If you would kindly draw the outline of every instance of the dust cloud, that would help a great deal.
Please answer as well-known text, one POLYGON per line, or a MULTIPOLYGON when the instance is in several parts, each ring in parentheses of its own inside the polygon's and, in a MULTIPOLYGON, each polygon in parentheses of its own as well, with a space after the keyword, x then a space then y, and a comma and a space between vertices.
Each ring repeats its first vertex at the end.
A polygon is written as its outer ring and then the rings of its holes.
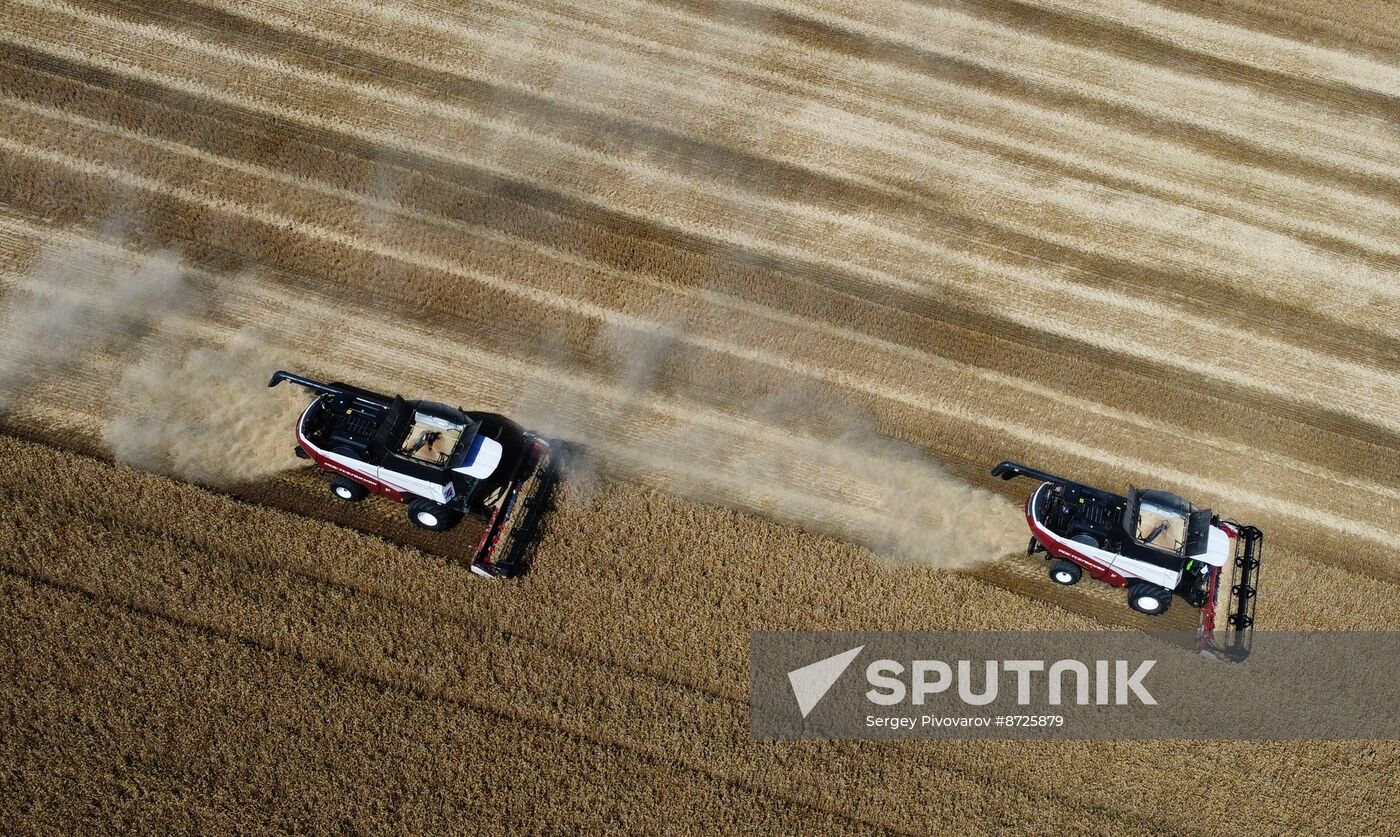
POLYGON ((230 487, 272 476, 298 463, 291 455, 291 429, 306 401, 290 386, 269 390, 264 385, 279 363, 267 344, 251 332, 239 332, 222 345, 167 346, 147 353, 126 368, 115 390, 116 412, 102 434, 116 461, 212 487, 230 487))
MULTIPOLYGON (((648 311, 641 297, 626 309, 656 324, 650 329, 603 326, 590 353, 607 367, 598 376, 573 374, 580 358, 552 351, 549 335, 540 337, 539 356, 557 359, 557 377, 543 376, 514 400, 517 417, 528 426, 579 443, 588 453, 569 470, 573 484, 597 471, 618 473, 673 493, 713 505, 736 508, 861 545, 890 559, 949 568, 974 566, 1024 547, 1025 524, 1016 508, 1000 496, 960 480, 919 448, 883 437, 869 429, 869 418, 832 402, 832 393, 806 392, 779 371, 768 381, 715 379, 683 367, 693 329, 684 311, 648 311), (706 405, 733 383, 768 395, 722 415, 706 405)), ((647 113, 664 114, 667 126, 685 126, 691 134, 723 133, 733 141, 725 144, 668 140, 669 131, 653 131, 643 118, 634 130, 605 128, 589 139, 614 157, 646 161, 662 168, 679 167, 722 189, 747 188, 730 147, 770 149, 793 143, 796 111, 722 127, 713 120, 728 118, 706 111, 705 102, 730 101, 743 92, 721 78, 697 73, 671 94, 642 83, 653 71, 642 62, 628 67, 584 39, 562 43, 551 41, 550 73, 534 76, 501 68, 501 77, 520 77, 535 91, 562 102, 592 102, 617 98, 620 85, 635 85, 633 100, 647 103, 647 113)), ((772 217, 750 222, 740 215, 718 214, 709 189, 668 196, 668 210, 738 235, 771 236, 772 217)), ((546 149, 527 159, 518 147, 497 145, 473 155, 510 168, 528 180, 549 183, 571 160, 546 149)), ((779 13, 756 9, 743 22, 750 32, 781 31, 785 25, 779 13)), ((774 59, 764 41, 755 38, 732 47, 755 50, 744 60, 757 65, 774 59)), ((531 31, 520 31, 521 63, 528 70, 539 61, 531 31)), ((507 102, 493 116, 514 118, 507 102)), ((706 277, 689 275, 686 280, 703 289, 706 277)), ((767 95, 753 106, 778 107, 767 95)), ((742 364, 734 374, 755 374, 742 364)))
POLYGON ((94 354, 124 352, 142 340, 167 317, 176 317, 200 306, 199 293, 187 282, 175 253, 159 252, 138 259, 125 254, 101 254, 75 247, 48 247, 39 254, 23 283, 4 296, 4 310, 0 320, 0 413, 24 398, 33 384, 75 368, 94 354))
POLYGON ((26 277, 3 297, 0 338, 0 415, 44 408, 27 402, 35 387, 89 363, 115 361, 120 371, 109 383, 89 382, 90 387, 106 386, 101 437, 117 462, 213 487, 227 487, 273 475, 293 465, 287 442, 300 402, 293 393, 266 389, 265 382, 279 364, 267 341, 246 328, 228 333, 203 325, 217 318, 222 306, 217 287, 198 281, 176 253, 166 251, 149 254, 75 246, 51 246, 40 253, 26 277))
POLYGON ((598 351, 614 361, 605 380, 596 386, 538 385, 528 388, 515 409, 525 424, 579 443, 586 453, 585 465, 620 473, 690 499, 756 513, 787 524, 859 544, 895 562, 965 569, 1021 549, 1024 529, 1019 510, 1001 496, 965 482, 917 447, 873 433, 859 413, 792 386, 782 387, 736 414, 719 414, 701 405, 703 392, 727 382, 674 376, 684 332, 661 329, 651 332, 609 328, 600 333, 598 351))

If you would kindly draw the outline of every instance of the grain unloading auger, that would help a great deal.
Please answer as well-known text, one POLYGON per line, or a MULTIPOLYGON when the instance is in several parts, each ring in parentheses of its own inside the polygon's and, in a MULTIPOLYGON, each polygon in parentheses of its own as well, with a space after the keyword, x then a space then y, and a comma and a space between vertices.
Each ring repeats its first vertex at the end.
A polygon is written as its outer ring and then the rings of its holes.
POLYGON ((1127 496, 1117 495, 1006 460, 992 469, 992 475, 1008 480, 1023 476, 1041 482, 1027 500, 1025 515, 1032 534, 1027 553, 1045 552, 1051 581, 1064 585, 1078 584, 1083 574, 1128 591, 1128 607, 1147 615, 1164 614, 1177 596, 1201 611, 1198 642, 1201 651, 1241 661, 1250 651, 1264 534, 1258 528, 1223 519, 1169 492, 1131 488, 1127 496))
POLYGON ((331 474, 330 492, 344 502, 359 502, 373 492, 405 504, 411 524, 432 531, 447 531, 469 514, 485 522, 484 530, 469 562, 472 572, 489 578, 510 577, 523 571, 559 478, 565 443, 546 439, 493 412, 469 412, 440 403, 386 396, 341 383, 323 383, 280 370, 269 379, 269 388, 287 380, 316 394, 296 423, 297 456, 312 460, 320 470, 331 474))

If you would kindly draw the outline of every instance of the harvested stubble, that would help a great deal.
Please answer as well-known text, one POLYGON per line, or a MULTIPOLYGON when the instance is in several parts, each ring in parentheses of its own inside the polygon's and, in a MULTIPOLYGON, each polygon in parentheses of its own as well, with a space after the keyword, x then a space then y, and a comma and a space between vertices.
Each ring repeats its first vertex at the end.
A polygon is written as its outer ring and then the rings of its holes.
MULTIPOLYGON (((711 501, 700 506, 609 479, 571 488, 530 580, 486 588, 408 548, 397 508, 376 507, 356 535, 316 520, 320 487, 296 474, 237 488, 255 507, 12 439, 4 440, 5 634, 14 734, 3 737, 8 821, 69 831, 124 820, 137 827, 440 830, 571 823, 663 829, 683 821, 784 830, 1202 832, 1239 815, 1264 831, 1383 828, 1394 747, 1359 745, 755 746, 743 730, 744 640, 752 628, 1137 626, 1115 591, 1048 589, 1038 563, 1012 559, 960 575, 872 564, 868 552, 713 506, 735 504, 822 529, 809 512, 849 500, 856 512, 835 530, 878 529, 884 499, 859 469, 834 476, 793 452, 867 427, 915 446, 972 482, 1008 455, 1118 488, 1127 480, 1180 490, 1270 532, 1262 621, 1272 628, 1395 628, 1400 445, 1396 268, 1400 261, 1395 21, 1368 3, 1034 3, 643 2, 639 0, 373 4, 18 0, 0 8, 0 281, 7 304, 32 290, 46 254, 68 254, 75 288, 101 281, 101 262, 177 252, 208 310, 150 322, 152 339, 97 342, 73 364, 32 377, 5 422, 17 436, 106 456, 99 428, 124 427, 114 394, 150 401, 153 352, 220 360, 250 340, 281 365, 515 413, 587 441, 610 470, 711 501), (707 483, 702 460, 729 449, 725 429, 760 456, 707 483), (756 472, 775 466, 804 493, 776 506, 756 472), (660 332, 666 338, 641 371, 626 358, 660 332), (663 462, 675 439, 701 440, 663 462)), ((192 471, 167 454, 146 463, 215 483, 220 469, 192 471)))

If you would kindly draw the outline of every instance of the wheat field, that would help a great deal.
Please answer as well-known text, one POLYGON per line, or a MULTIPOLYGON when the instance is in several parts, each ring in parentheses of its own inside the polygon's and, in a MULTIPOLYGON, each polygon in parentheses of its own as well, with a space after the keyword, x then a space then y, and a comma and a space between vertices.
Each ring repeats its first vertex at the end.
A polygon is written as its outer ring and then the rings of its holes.
POLYGON ((1381 833, 1394 818, 1399 749, 1387 742, 757 743, 747 737, 747 643, 750 630, 1144 628, 1115 589, 1052 587, 1024 551, 1023 488, 986 477, 1006 457, 1117 490, 1132 484, 1175 490, 1268 533, 1260 628, 1368 630, 1400 628, 1400 51, 1400 20, 1385 3, 995 0, 866 4, 825 0, 541 0, 482 2, 11 0, 0 8, 0 454, 6 734, 0 744, 5 821, 24 831, 488 832, 522 830, 1213 834, 1233 820, 1265 833, 1381 833), (527 578, 503 585, 478 584, 457 564, 469 535, 421 536, 387 503, 346 510, 289 454, 298 394, 262 386, 277 367, 509 414, 582 447, 527 578))

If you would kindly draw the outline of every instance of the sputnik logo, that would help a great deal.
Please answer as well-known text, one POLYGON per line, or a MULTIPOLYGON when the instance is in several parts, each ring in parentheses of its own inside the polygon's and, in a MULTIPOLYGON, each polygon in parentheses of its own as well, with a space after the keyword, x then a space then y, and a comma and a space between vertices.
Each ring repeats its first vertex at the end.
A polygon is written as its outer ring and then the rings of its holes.
POLYGON ((805 719, 824 697, 863 649, 863 645, 788 672, 788 677, 803 718, 805 719))

